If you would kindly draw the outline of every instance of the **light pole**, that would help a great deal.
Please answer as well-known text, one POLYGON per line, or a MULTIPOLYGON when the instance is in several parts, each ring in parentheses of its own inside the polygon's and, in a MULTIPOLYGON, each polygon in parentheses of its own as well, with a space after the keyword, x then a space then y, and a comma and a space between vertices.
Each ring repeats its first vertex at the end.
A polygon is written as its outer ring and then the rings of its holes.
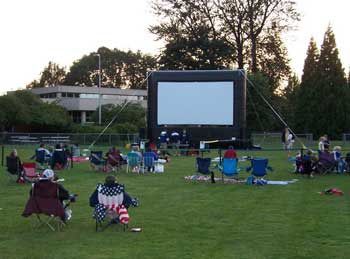
POLYGON ((98 53, 96 53, 96 56, 98 56, 98 70, 99 70, 98 74, 99 78, 98 83, 98 115, 99 113, 98 122, 100 126, 101 124, 101 116, 102 118, 101 113, 101 55, 98 53))

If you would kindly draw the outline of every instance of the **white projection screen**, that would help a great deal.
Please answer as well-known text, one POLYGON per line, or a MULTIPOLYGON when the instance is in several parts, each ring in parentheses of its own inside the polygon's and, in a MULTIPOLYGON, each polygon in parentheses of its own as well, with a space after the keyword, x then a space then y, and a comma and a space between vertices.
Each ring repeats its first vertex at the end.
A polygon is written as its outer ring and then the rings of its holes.
POLYGON ((233 125, 234 119, 234 81, 219 81, 217 82, 158 82, 157 121, 158 125, 233 125))

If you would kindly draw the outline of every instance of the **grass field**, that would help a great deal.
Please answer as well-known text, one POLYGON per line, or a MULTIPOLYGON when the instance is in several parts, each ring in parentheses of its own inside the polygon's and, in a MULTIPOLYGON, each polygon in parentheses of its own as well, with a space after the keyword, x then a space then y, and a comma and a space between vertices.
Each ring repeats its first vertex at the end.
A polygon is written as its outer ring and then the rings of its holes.
MULTIPOLYGON (((47 228, 34 229, 36 217, 24 218, 20 215, 28 198, 30 184, 20 185, 9 182, 5 174, 5 168, 0 168, 0 258, 164 258, 337 258, 349 258, 350 250, 350 188, 348 175, 332 175, 320 176, 310 179, 292 174, 292 166, 287 160, 286 154, 281 151, 238 151, 239 155, 252 155, 268 157, 274 169, 267 179, 286 180, 298 178, 298 182, 285 186, 249 186, 244 184, 198 183, 185 181, 183 176, 195 174, 193 157, 173 157, 170 163, 166 165, 164 174, 135 175, 124 171, 117 174, 119 182, 125 184, 127 192, 140 199, 140 207, 129 209, 131 227, 142 227, 141 233, 125 232, 116 225, 101 232, 95 233, 95 225, 88 199, 98 182, 103 182, 105 174, 91 171, 87 163, 75 164, 73 169, 63 171, 58 174, 65 179, 64 186, 73 193, 79 194, 77 202, 72 204, 73 218, 62 232, 53 232, 47 228), (321 195, 317 192, 330 187, 338 187, 346 194, 342 197, 321 195)), ((32 148, 17 148, 23 161, 32 154, 32 148)), ((208 156, 217 156, 217 151, 212 151, 208 156)), ((243 171, 240 177, 245 178, 249 175, 243 171)), ((242 163, 241 168, 248 164, 242 163)))

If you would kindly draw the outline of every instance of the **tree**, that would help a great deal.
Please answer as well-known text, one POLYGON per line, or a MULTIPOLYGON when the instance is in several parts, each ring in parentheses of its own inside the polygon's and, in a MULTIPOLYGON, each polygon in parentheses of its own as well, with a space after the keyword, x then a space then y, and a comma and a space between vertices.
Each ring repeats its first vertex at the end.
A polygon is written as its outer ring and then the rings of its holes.
POLYGON ((295 10, 295 1, 285 0, 250 0, 244 1, 236 0, 240 5, 244 5, 244 9, 247 15, 247 19, 243 23, 244 28, 248 29, 243 31, 245 31, 250 41, 251 65, 251 69, 253 73, 258 72, 258 64, 257 55, 258 49, 259 39, 266 30, 278 28, 279 33, 289 29, 291 22, 299 20, 299 13, 295 10))
POLYGON ((288 63, 287 52, 280 37, 282 33, 290 29, 293 22, 299 20, 299 15, 295 9, 295 2, 288 0, 201 0, 197 1, 185 0, 153 0, 153 12, 162 20, 159 24, 150 27, 151 32, 157 35, 161 39, 165 41, 165 47, 159 60, 177 69, 214 69, 208 64, 215 64, 215 68, 233 67, 229 64, 237 64, 238 68, 250 70, 254 73, 261 72, 270 78, 270 87, 273 91, 278 87, 282 80, 286 80, 290 74, 290 69, 288 63), (210 48, 211 52, 205 51, 210 48), (223 57, 220 61, 219 57, 223 57))
POLYGON ((296 115, 296 111, 297 107, 296 106, 298 95, 297 95, 300 88, 300 82, 296 74, 294 74, 289 77, 287 86, 282 90, 281 101, 280 105, 281 109, 281 113, 285 115, 285 119, 290 127, 294 128, 298 119, 295 115, 296 115))
MULTIPOLYGON (((127 104, 123 103, 119 105, 108 104, 101 107, 101 111, 103 120, 103 124, 107 124, 111 122, 116 115, 116 117, 111 127, 118 129, 118 133, 123 133, 138 132, 140 128, 144 128, 146 125, 146 119, 145 121, 146 114, 146 110, 138 103, 129 103, 127 104)), ((98 123, 98 109, 92 115, 93 122, 98 123)))
POLYGON ((297 118, 295 126, 298 131, 306 132, 310 132, 317 121, 317 117, 313 114, 318 110, 318 104, 314 97, 317 91, 317 87, 316 85, 318 74, 318 70, 317 70, 319 58, 319 51, 316 44, 315 39, 311 38, 307 51, 307 55, 304 63, 303 74, 302 74, 300 87, 296 93, 297 97, 296 104, 296 118, 297 118))
POLYGON ((58 85, 63 83, 65 79, 66 73, 65 69, 61 67, 57 64, 53 62, 49 61, 48 66, 44 68, 43 72, 41 72, 41 75, 39 81, 35 80, 29 84, 28 83, 27 88, 30 88, 45 87, 58 85))
POLYGON ((20 128, 30 131, 44 131, 48 132, 67 131, 70 127, 71 120, 66 111, 61 107, 54 103, 50 104, 42 102, 39 97, 26 90, 20 90, 0 97, 1 106, 0 107, 0 114, 4 115, 0 117, 1 122, 4 126, 4 129, 10 131, 20 128))
POLYGON ((319 103, 319 118, 318 122, 315 126, 315 132, 320 135, 326 133, 330 135, 339 137, 341 133, 349 128, 348 115, 350 111, 348 101, 349 93, 349 89, 347 86, 346 76, 339 57, 339 52, 337 48, 334 34, 330 25, 327 29, 326 30, 321 48, 317 69, 317 92, 315 92, 316 101, 319 103))
MULTIPOLYGON (((143 54, 139 51, 135 53, 131 51, 126 52, 116 49, 111 50, 105 47, 100 47, 97 52, 101 55, 101 87, 107 87, 140 89, 146 89, 146 84, 141 85, 142 80, 144 79, 147 71, 154 70, 157 66, 156 59, 149 55, 143 54)), ((98 59, 95 53, 91 53, 85 56, 73 63, 67 76, 64 84, 73 85, 93 86, 98 85, 98 59)))
POLYGON ((258 70, 268 78, 269 82, 268 88, 271 93, 273 93, 279 88, 281 83, 289 80, 291 76, 291 70, 289 64, 288 52, 282 41, 281 36, 281 32, 276 29, 267 30, 266 34, 261 35, 261 39, 258 40, 259 42, 256 54, 257 60, 257 64, 258 70))
POLYGON ((216 20, 214 13, 211 11, 214 7, 212 1, 204 0, 197 1, 183 0, 158 0, 153 2, 153 9, 155 14, 159 16, 162 20, 160 24, 151 26, 150 31, 158 36, 158 40, 165 40, 165 47, 160 56, 159 62, 162 69, 213 69, 228 68, 233 62, 233 49, 222 37, 222 33, 218 33, 217 29, 214 29, 216 20))
POLYGON ((263 99, 263 98, 273 105, 281 103, 278 96, 274 96, 272 92, 269 89, 269 80, 266 76, 261 73, 255 73, 248 76, 249 80, 247 84, 247 125, 249 126, 249 130, 254 131, 267 131, 279 129, 281 124, 279 120, 270 108, 263 99))
POLYGON ((20 99, 16 97, 15 93, 9 93, 9 94, 2 96, 0 96, 0 112, 2 115, 2 124, 4 129, 8 131, 13 131, 15 126, 20 125, 26 124, 30 122, 30 115, 26 106, 20 99))

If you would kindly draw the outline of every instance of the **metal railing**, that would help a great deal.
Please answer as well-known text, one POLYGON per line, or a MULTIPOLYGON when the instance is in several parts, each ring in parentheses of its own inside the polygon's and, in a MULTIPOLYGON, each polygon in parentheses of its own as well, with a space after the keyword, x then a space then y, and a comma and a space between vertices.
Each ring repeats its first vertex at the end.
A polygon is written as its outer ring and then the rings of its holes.
MULTIPOLYGON (((273 148, 280 149, 282 148, 281 133, 282 132, 263 132, 261 133, 252 133, 251 135, 252 143, 256 145, 260 146, 264 148, 273 149, 273 148)), ((313 134, 311 133, 304 133, 302 134, 296 134, 297 137, 294 142, 293 147, 293 148, 297 149, 302 148, 302 144, 308 147, 314 146, 316 142, 313 139, 313 134)))
MULTIPOLYGON (((14 133, 2 132, 0 135, 0 143, 8 145, 27 145, 43 143, 50 144, 54 144, 61 143, 65 144, 72 143, 70 144, 88 145, 92 143, 98 137, 99 133, 17 133, 19 132, 14 133)), ((138 141, 139 137, 139 133, 123 134, 106 133, 99 138, 95 145, 110 145, 122 146, 128 143, 132 143, 138 141)))

